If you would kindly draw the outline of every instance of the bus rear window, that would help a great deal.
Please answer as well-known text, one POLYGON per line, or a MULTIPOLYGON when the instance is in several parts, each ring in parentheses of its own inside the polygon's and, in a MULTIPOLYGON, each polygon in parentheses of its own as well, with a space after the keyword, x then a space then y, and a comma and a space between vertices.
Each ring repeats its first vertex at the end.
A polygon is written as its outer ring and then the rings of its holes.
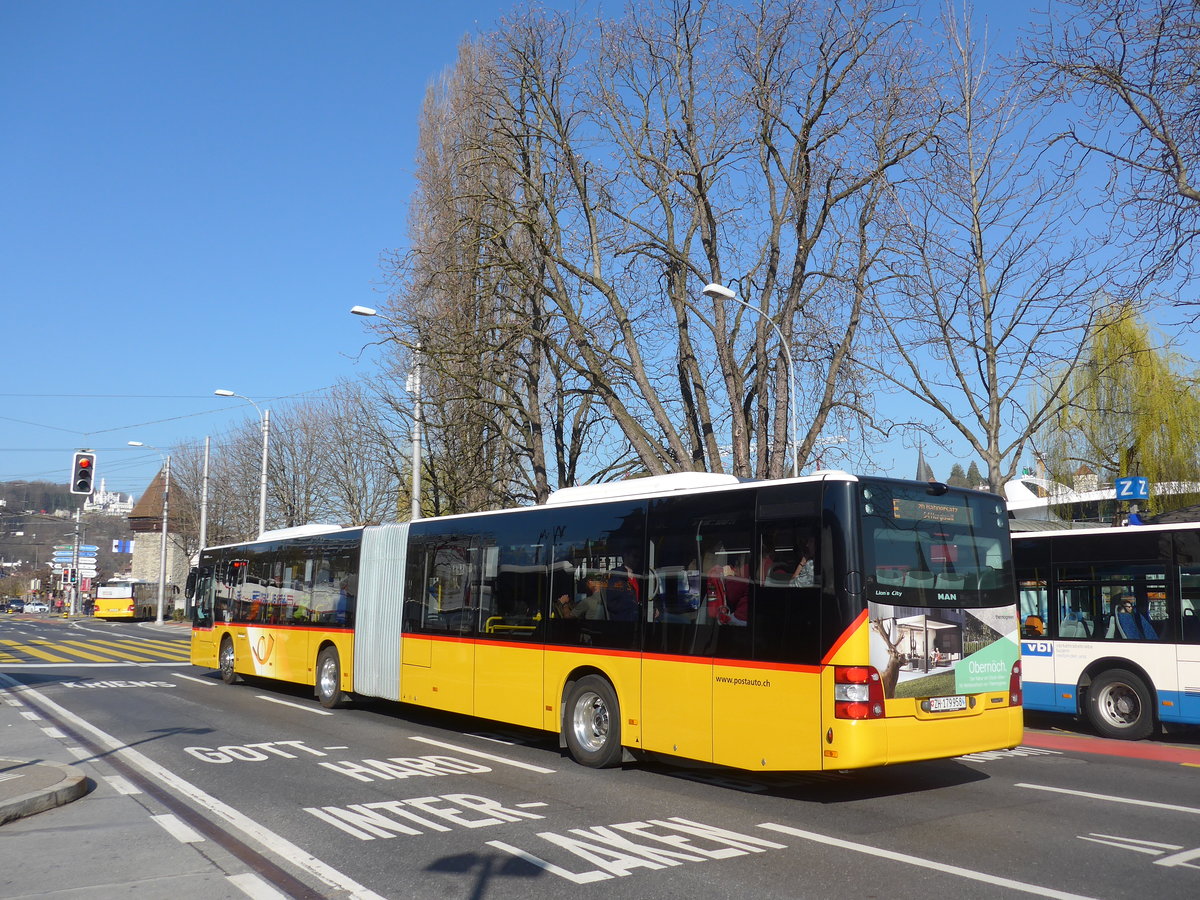
POLYGON ((996 591, 1011 591, 1011 565, 1006 510, 999 498, 980 493, 949 490, 935 496, 925 495, 920 486, 882 481, 864 481, 861 491, 864 574, 869 600, 899 605, 960 607, 993 604, 996 591))

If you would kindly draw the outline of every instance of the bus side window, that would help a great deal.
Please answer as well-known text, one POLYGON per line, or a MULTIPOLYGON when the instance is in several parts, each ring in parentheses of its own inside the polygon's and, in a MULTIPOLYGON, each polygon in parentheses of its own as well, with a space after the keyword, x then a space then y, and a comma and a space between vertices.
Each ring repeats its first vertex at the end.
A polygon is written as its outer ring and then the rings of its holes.
POLYGON ((1182 639, 1183 643, 1200 644, 1200 611, 1197 607, 1197 600, 1184 597, 1181 602, 1182 622, 1182 639))
POLYGON ((1192 644, 1200 644, 1200 565, 1184 565, 1179 567, 1180 605, 1181 620, 1180 627, 1180 637, 1182 642, 1192 644))
MULTIPOLYGON (((1022 637, 1033 638, 1046 636, 1046 624, 1048 620, 1048 600, 1046 582, 1037 580, 1020 580, 1020 616, 1022 624, 1022 637)), ((1060 636, 1068 636, 1060 630, 1060 636)))

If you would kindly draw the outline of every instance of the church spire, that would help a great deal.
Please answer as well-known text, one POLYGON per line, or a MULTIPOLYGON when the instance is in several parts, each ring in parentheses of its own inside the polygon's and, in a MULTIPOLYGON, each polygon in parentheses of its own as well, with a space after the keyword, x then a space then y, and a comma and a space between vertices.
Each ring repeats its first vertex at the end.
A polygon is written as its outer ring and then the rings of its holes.
POLYGON ((936 480, 931 468, 926 461, 923 452, 923 443, 919 443, 918 448, 918 455, 915 478, 919 481, 927 482, 936 480))

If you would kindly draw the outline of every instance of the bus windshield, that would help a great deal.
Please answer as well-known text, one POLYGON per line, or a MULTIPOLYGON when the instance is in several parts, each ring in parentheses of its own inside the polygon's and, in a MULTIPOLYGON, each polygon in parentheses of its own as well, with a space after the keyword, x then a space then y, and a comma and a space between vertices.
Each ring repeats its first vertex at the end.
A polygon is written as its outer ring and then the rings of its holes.
POLYGON ((999 498, 980 493, 942 489, 941 493, 909 483, 864 479, 861 490, 862 535, 866 600, 904 606, 959 608, 1005 605, 1012 602, 1011 554, 1007 526, 1007 512, 999 498))

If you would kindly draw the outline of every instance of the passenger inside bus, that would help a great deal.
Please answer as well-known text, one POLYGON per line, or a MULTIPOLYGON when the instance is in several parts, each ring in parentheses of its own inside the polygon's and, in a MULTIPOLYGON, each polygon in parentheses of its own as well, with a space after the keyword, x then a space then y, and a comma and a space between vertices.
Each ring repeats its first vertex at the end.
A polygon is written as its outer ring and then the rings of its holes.
POLYGON ((725 553, 723 546, 719 552, 724 553, 725 563, 711 566, 707 575, 707 614, 709 618, 723 624, 743 626, 747 624, 750 586, 749 558, 747 553, 725 553))
POLYGON ((1117 636, 1127 640, 1157 640, 1158 636, 1150 620, 1142 613, 1136 609, 1134 601, 1125 595, 1114 602, 1114 614, 1110 626, 1109 637, 1117 636))

